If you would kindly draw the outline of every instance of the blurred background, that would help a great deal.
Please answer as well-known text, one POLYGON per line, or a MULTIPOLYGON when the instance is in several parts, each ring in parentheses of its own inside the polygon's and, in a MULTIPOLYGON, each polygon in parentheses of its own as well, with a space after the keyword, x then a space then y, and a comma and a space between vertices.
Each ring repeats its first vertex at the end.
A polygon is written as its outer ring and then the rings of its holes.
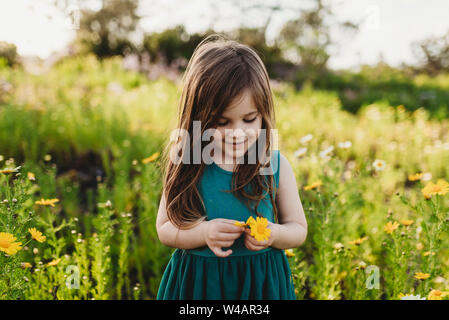
POLYGON ((442 182, 423 191, 433 181, 447 178, 449 94, 449 2, 442 0, 377 0, 238 1, 114 0, 21 0, 0 2, 0 168, 1 232, 13 235, 24 247, 16 253, 0 255, 0 266, 14 271, 0 275, 0 298, 11 299, 154 299, 164 270, 173 249, 161 245, 154 226, 161 193, 160 153, 176 123, 181 77, 196 45, 210 33, 219 33, 253 47, 261 57, 269 73, 274 94, 280 151, 289 159, 297 177, 298 190, 309 222, 309 236, 303 247, 294 248, 290 261, 295 276, 297 299, 396 299, 408 294, 443 298, 448 287, 447 205, 444 195, 448 187, 442 182), (34 226, 48 238, 39 243, 28 230, 34 226), (368 265, 377 267, 377 278, 364 271, 368 265), (378 287, 367 283, 376 278, 378 287), (415 273, 428 274, 421 280, 415 273))

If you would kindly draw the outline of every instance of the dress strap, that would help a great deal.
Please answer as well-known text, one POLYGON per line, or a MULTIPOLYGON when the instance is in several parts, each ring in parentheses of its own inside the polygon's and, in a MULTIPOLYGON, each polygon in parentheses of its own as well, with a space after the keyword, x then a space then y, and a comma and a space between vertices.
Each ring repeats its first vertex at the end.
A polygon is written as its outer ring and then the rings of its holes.
POLYGON ((277 189, 279 185, 279 181, 280 163, 280 150, 273 150, 273 155, 272 159, 274 160, 272 164, 272 169, 274 173, 274 177, 276 185, 276 187, 277 189))

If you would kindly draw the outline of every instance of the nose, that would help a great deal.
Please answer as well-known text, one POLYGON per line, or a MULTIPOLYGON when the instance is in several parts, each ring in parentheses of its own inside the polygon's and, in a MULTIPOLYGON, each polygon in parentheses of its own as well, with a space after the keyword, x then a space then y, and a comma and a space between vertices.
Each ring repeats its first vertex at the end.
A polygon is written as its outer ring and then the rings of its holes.
POLYGON ((241 142, 246 139, 246 134, 241 128, 237 128, 235 129, 225 129, 225 137, 226 141, 236 143, 241 142))

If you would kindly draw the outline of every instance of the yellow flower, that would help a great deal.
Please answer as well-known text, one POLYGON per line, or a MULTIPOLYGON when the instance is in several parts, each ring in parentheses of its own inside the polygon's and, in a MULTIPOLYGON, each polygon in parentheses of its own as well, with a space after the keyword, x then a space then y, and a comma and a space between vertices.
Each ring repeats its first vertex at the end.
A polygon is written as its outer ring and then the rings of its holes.
POLYGON ((246 225, 251 227, 253 225, 256 223, 256 220, 251 216, 247 219, 246 224, 246 225))
POLYGON ((35 181, 35 177, 34 173, 30 172, 27 172, 27 176, 29 180, 34 181, 35 181))
POLYGON ((35 228, 30 228, 28 230, 32 236, 33 239, 37 240, 37 241, 42 243, 43 242, 46 240, 46 236, 43 236, 42 233, 35 228))
POLYGON ((294 254, 292 249, 286 249, 284 250, 287 257, 292 257, 296 255, 294 254))
POLYGON ((47 262, 47 266, 55 266, 59 263, 61 259, 59 258, 57 259, 55 259, 48 263, 47 262))
POLYGON ((0 232, 0 251, 2 251, 9 255, 13 255, 23 248, 21 246, 21 242, 15 242, 16 238, 11 234, 10 233, 0 232))
POLYGON ((402 220, 400 221, 401 223, 402 224, 406 226, 409 226, 414 223, 414 220, 402 220))
POLYGON ((416 272, 414 276, 415 278, 420 280, 424 280, 430 277, 430 274, 426 273, 418 272, 416 272))
POLYGON ((443 300, 444 297, 449 296, 449 292, 448 291, 432 290, 431 290, 428 295, 428 300, 443 300))
POLYGON ((365 237, 357 239, 353 241, 350 241, 349 244, 353 244, 358 246, 359 245, 364 241, 368 239, 369 238, 365 236, 365 237))
POLYGON ((25 269, 27 268, 31 268, 32 266, 30 263, 26 262, 22 262, 21 264, 21 268, 25 269))
POLYGON ((237 222, 234 223, 234 225, 238 226, 242 226, 243 227, 247 226, 247 224, 242 222, 237 221, 237 222))
POLYGON ((435 255, 435 252, 426 251, 428 252, 424 252, 423 255, 424 256, 435 255))
POLYGON ((438 179, 437 183, 435 185, 433 182, 429 182, 421 191, 422 191, 422 193, 426 199, 430 199, 431 196, 436 194, 441 195, 443 195, 449 192, 449 183, 447 182, 443 179, 438 179))
POLYGON ((304 190, 309 190, 317 188, 321 186, 322 186, 322 182, 320 179, 316 181, 311 184, 304 187, 304 190))
POLYGON ((394 222, 393 224, 390 220, 384 227, 384 231, 388 233, 388 234, 392 234, 394 230, 398 228, 399 227, 399 223, 395 221, 394 222))
POLYGON ((143 165, 144 164, 154 161, 159 157, 160 153, 161 152, 155 152, 155 153, 148 157, 142 160, 143 165))
POLYGON ((251 236, 253 236, 257 241, 261 241, 268 240, 268 237, 269 239, 271 233, 271 229, 267 228, 268 224, 268 220, 266 218, 262 217, 257 217, 255 221, 251 226, 250 224, 251 230, 251 236))
POLYGON ((41 198, 41 200, 35 201, 35 204, 46 206, 50 206, 55 207, 54 203, 55 203, 59 201, 60 200, 56 198, 52 199, 45 199, 41 198))
POLYGON ((415 181, 419 180, 423 177, 423 173, 417 173, 415 174, 411 174, 408 176, 408 180, 411 181, 415 181))

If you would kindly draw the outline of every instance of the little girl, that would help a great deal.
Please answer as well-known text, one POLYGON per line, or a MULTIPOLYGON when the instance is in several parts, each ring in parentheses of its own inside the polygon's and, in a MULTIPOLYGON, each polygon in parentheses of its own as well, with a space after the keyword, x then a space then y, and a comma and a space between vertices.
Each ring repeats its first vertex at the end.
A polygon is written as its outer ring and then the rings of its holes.
POLYGON ((163 190, 156 223, 158 237, 163 244, 175 248, 161 280, 157 296, 157 300, 164 299, 295 299, 295 295, 291 272, 284 249, 298 247, 306 240, 307 226, 293 171, 288 161, 278 150, 274 150, 271 132, 274 128, 274 107, 267 71, 259 56, 247 46, 215 34, 204 39, 195 50, 185 71, 177 130, 185 134, 181 143, 175 138, 176 145, 168 143, 163 156, 165 163, 164 170, 163 190), (251 235, 250 229, 237 225, 236 222, 246 222, 250 216, 254 218, 263 217, 268 220, 268 237, 262 240, 251 235), (250 155, 262 153, 262 160, 251 161, 250 155), (260 148, 260 141, 267 141, 260 148), (265 174, 264 168, 272 174, 265 174))

